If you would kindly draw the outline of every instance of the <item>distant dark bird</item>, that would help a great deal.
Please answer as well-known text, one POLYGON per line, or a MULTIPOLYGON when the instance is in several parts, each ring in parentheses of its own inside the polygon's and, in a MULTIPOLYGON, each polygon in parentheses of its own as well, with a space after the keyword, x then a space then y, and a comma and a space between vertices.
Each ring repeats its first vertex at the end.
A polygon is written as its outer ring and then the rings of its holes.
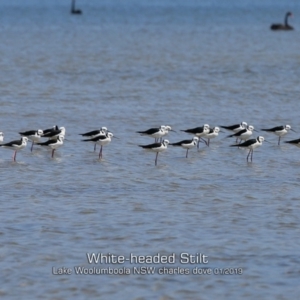
POLYGON ((284 24, 272 24, 270 28, 272 30, 293 30, 294 28, 288 24, 288 18, 292 16, 293 16, 291 12, 287 12, 285 16, 285 19, 284 24))
POLYGON ((72 0, 71 5, 71 14, 82 14, 82 11, 78 9, 75 8, 75 0, 72 0))
POLYGON ((197 145, 199 138, 195 136, 192 140, 184 140, 176 143, 172 143, 169 145, 176 146, 180 146, 185 149, 187 149, 186 154, 186 158, 188 157, 188 153, 189 149, 190 149, 197 145))
POLYGON ((290 125, 287 125, 283 126, 278 126, 273 128, 267 129, 261 129, 262 131, 271 132, 278 136, 279 136, 278 143, 278 145, 280 145, 280 141, 281 137, 288 133, 289 129, 290 130, 295 132, 291 127, 290 125))
POLYGON ((153 151, 151 152, 156 152, 155 165, 157 165, 157 160, 159 151, 160 152, 162 152, 166 150, 169 143, 169 141, 168 140, 164 140, 161 142, 159 142, 147 145, 139 145, 139 147, 141 147, 145 149, 146 150, 153 151))
POLYGON ((297 140, 285 141, 285 143, 288 143, 296 146, 300 148, 300 139, 295 139, 297 140))
POLYGON ((251 154, 251 161, 252 163, 253 151, 254 149, 262 145, 263 140, 264 142, 264 137, 260 136, 259 136, 255 139, 250 139, 240 144, 231 145, 231 147, 237 147, 246 148, 250 149, 248 154, 247 157, 247 162, 251 154))
POLYGON ((5 144, 0 144, 0 148, 1 147, 9 149, 14 150, 13 161, 17 161, 16 160, 17 151, 21 150, 25 147, 26 147, 28 139, 27 137, 23 137, 19 140, 15 140, 5 144))

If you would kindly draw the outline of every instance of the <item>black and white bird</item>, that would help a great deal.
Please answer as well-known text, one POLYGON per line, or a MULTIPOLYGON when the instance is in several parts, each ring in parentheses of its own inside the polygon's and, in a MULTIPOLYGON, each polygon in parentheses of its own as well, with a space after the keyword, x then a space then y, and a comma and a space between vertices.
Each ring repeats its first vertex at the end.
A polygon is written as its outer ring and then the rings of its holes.
POLYGON ((300 148, 300 139, 294 139, 296 140, 286 141, 284 142, 290 144, 291 144, 300 148))
POLYGON ((4 136, 3 132, 0 132, 0 142, 1 144, 4 140, 4 136))
POLYGON ((286 135, 289 131, 290 130, 295 132, 291 127, 290 125, 285 125, 283 126, 279 126, 268 129, 261 129, 262 131, 271 132, 278 136, 279 137, 278 140, 278 145, 280 145, 280 141, 282 136, 286 135))
POLYGON ((32 143, 31 148, 31 152, 33 149, 33 144, 39 142, 41 137, 43 134, 43 130, 39 129, 37 130, 31 130, 23 132, 19 132, 20 135, 28 138, 32 143))
POLYGON ((260 136, 259 136, 255 139, 250 139, 240 144, 231 145, 231 147, 238 147, 250 149, 248 154, 247 157, 247 163, 250 155, 251 155, 251 161, 252 163, 253 151, 254 149, 262 145, 263 140, 264 142, 264 137, 260 136))
POLYGON ((190 149, 197 145, 197 144, 199 140, 199 138, 195 136, 192 140, 183 140, 179 142, 175 143, 170 143, 170 145, 175 146, 180 146, 185 149, 187 150, 186 153, 186 158, 188 157, 188 153, 189 149, 190 149))
POLYGON ((101 146, 100 148, 99 155, 99 159, 102 159, 102 150, 103 146, 108 145, 111 141, 112 137, 114 136, 113 133, 109 132, 105 134, 107 135, 99 135, 93 138, 89 139, 82 140, 82 141, 87 142, 92 142, 101 146))
POLYGON ((217 137, 220 131, 220 128, 218 127, 212 127, 214 128, 210 128, 209 133, 205 134, 203 137, 203 138, 207 138, 208 139, 206 143, 206 140, 205 142, 208 147, 210 143, 210 139, 217 137))
POLYGON ((166 150, 168 145, 170 144, 169 140, 164 140, 161 142, 159 142, 147 145, 139 145, 139 147, 141 147, 146 150, 154 152, 156 152, 155 165, 157 165, 157 161, 158 155, 159 153, 164 151, 166 150))
MULTIPOLYGON (((191 134, 197 136, 199 139, 197 144, 197 148, 199 148, 199 144, 202 137, 209 133, 210 129, 208 124, 204 124, 202 127, 198 127, 184 130, 180 130, 189 134, 191 134)), ((206 144, 206 141, 205 142, 206 144)))
POLYGON ((53 159, 55 150, 63 145, 64 135, 59 135, 55 137, 57 138, 55 139, 50 139, 45 142, 41 143, 37 143, 37 145, 44 146, 46 146, 53 150, 51 156, 53 159))
POLYGON ((17 151, 21 150, 26 147, 28 139, 27 137, 21 137, 21 139, 19 140, 15 140, 5 144, 0 144, 0 147, 6 148, 7 149, 14 150, 13 161, 17 161, 16 160, 17 151))
POLYGON ((236 138, 241 140, 245 140, 249 139, 249 138, 252 134, 254 130, 254 127, 250 125, 246 128, 241 130, 234 134, 227 136, 228 137, 236 137, 236 138))
POLYGON ((155 141, 156 141, 161 138, 166 134, 165 127, 167 126, 162 125, 158 128, 151 128, 147 130, 143 131, 138 131, 136 132, 141 134, 141 135, 150 137, 155 139, 155 141))
MULTIPOLYGON (((104 136, 105 136, 108 131, 109 130, 105 127, 102 127, 99 129, 91 131, 81 134, 78 135, 80 135, 87 138, 94 138, 101 135, 104 136)), ((94 147, 94 153, 96 150, 96 145, 97 145, 95 142, 94 147)))
POLYGON ((220 126, 221 128, 232 131, 236 133, 239 132, 239 131, 244 129, 248 127, 246 126, 249 125, 245 122, 241 122, 240 124, 236 124, 228 126, 220 126))
POLYGON ((65 137, 65 133, 66 133, 65 127, 60 127, 60 128, 52 130, 52 131, 46 133, 44 132, 45 133, 41 136, 49 139, 57 140, 55 139, 60 135, 64 137, 65 137))

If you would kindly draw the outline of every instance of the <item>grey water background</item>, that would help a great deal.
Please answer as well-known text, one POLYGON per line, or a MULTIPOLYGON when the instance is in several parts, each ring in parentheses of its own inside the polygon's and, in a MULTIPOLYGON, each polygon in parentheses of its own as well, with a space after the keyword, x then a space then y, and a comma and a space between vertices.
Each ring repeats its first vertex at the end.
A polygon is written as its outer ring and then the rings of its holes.
POLYGON ((0 89, 1 93, 0 130, 4 132, 6 142, 19 138, 18 131, 50 127, 54 125, 65 126, 67 140, 51 160, 49 150, 36 147, 31 154, 29 147, 18 153, 15 164, 11 159, 12 151, 0 149, 1 187, 0 228, 0 253, 1 261, 0 294, 2 299, 293 299, 299 298, 300 256, 299 177, 300 149, 283 143, 278 147, 276 135, 260 132, 269 142, 254 151, 253 163, 246 163, 247 151, 228 147, 235 141, 227 138, 228 131, 212 141, 209 148, 202 144, 199 151, 192 149, 187 160, 184 150, 170 147, 158 157, 158 167, 154 166, 155 154, 145 152, 136 145, 152 143, 151 139, 139 136, 135 131, 166 124, 177 130, 167 137, 172 143, 190 137, 179 130, 204 125, 229 125, 245 121, 257 129, 285 124, 291 125, 298 133, 290 132, 283 140, 297 139, 300 135, 299 100, 300 56, 299 52, 300 24, 300 5, 298 1, 230 1, 163 0, 159 1, 77 1, 77 5, 83 12, 81 16, 70 15, 70 1, 4 0, 0 4, 0 89), (128 263, 124 265, 88 264, 86 254, 94 252, 128 256, 132 253, 137 255, 176 254, 177 259, 181 252, 193 254, 200 253, 208 256, 209 264, 167 264, 168 268, 243 268, 243 275, 74 275, 75 266, 106 268, 134 267, 128 263), (82 143, 79 134, 105 125, 117 137, 105 148, 100 162, 91 144, 82 143), (270 23, 282 22, 287 10, 293 11, 294 17, 290 22, 296 29, 290 32, 270 32, 270 23), (52 269, 65 266, 73 270, 73 275, 52 275, 52 269))

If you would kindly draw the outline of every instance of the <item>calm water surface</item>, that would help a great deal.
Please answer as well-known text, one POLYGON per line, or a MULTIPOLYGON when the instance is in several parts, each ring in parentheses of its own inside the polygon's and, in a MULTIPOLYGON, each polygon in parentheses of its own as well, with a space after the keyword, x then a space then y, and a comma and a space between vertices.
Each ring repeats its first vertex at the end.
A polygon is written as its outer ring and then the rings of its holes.
POLYGON ((276 136, 260 132, 269 142, 254 152, 253 163, 246 163, 247 151, 228 147, 235 141, 227 138, 228 131, 212 141, 209 148, 201 144, 199 151, 192 149, 187 160, 184 149, 170 148, 158 157, 158 167, 154 166, 155 154, 145 152, 136 145, 152 143, 151 139, 139 136, 135 131, 165 124, 176 130, 167 137, 172 143, 189 137, 179 130, 204 125, 229 125, 245 121, 257 129, 289 123, 298 133, 290 132, 283 140, 299 138, 300 56, 299 52, 300 6, 297 1, 229 1, 126 1, 77 1, 77 7, 83 10, 82 16, 70 16, 69 1, 4 1, 0 3, 0 89, 1 93, 0 128, 4 133, 6 142, 19 138, 18 131, 48 128, 56 124, 67 128, 66 141, 51 160, 49 150, 37 148, 31 153, 28 147, 17 154, 17 163, 11 160, 12 151, 0 149, 1 186, 0 231, 1 278, 0 293, 2 299, 154 299, 296 299, 299 295, 300 258, 299 251, 300 218, 299 185, 300 149, 283 143, 278 148, 276 136), (177 255, 175 264, 102 264, 88 263, 86 253, 111 253, 129 258, 131 253, 138 255, 177 255), (80 142, 79 133, 105 126, 117 136, 104 150, 102 161, 93 150, 93 145, 80 142), (130 269, 131 275, 75 275, 76 266, 91 268, 130 269), (243 275, 193 275, 193 268, 243 268, 243 275), (270 23, 282 22, 286 10, 291 10, 295 16, 290 22, 297 30, 290 32, 270 32, 270 23), (178 257, 184 252, 192 255, 199 253, 208 256, 208 264, 182 264, 178 257), (189 268, 189 275, 158 275, 158 268, 189 268), (133 267, 156 266, 154 275, 133 274, 133 267), (53 275, 53 268, 71 267, 72 275, 53 275))

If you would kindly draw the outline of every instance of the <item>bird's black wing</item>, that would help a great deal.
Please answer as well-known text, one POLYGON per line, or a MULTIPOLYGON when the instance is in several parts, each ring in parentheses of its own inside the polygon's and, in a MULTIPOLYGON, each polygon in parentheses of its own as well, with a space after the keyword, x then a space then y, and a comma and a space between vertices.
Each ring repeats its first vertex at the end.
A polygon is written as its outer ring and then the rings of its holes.
POLYGON ((96 135, 100 133, 100 130, 94 130, 83 134, 79 134, 79 135, 84 136, 92 136, 96 135))
POLYGON ((154 144, 144 145, 139 145, 139 147, 141 147, 145 149, 153 149, 161 147, 161 143, 152 143, 154 144))
POLYGON ((138 131, 136 132, 142 134, 146 134, 150 135, 155 133, 159 131, 161 129, 159 128, 153 128, 149 129, 145 131, 138 131))
POLYGON ((262 131, 273 132, 280 131, 284 130, 284 126, 276 126, 278 127, 274 127, 269 129, 261 129, 262 131))
POLYGON ((37 131, 35 130, 29 130, 31 131, 19 132, 20 135, 27 136, 35 135, 37 131))
POLYGON ((234 124, 236 125, 226 126, 219 126, 222 128, 229 130, 233 130, 240 127, 240 124, 234 124))
POLYGON ((240 144, 229 145, 232 147, 246 147, 250 146, 258 141, 255 139, 250 139, 240 144))

